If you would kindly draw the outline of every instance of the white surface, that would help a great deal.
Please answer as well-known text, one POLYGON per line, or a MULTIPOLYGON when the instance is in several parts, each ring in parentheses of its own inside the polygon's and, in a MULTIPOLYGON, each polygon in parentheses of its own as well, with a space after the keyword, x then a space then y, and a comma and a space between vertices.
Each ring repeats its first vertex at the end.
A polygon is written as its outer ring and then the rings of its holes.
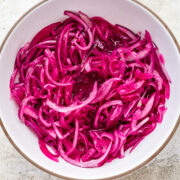
MULTIPOLYGON (((161 177, 163 180, 163 174, 161 171, 161 166, 165 169, 167 170, 162 172, 167 172, 166 174, 169 172, 167 168, 170 166, 170 172, 176 172, 177 177, 176 175, 170 173, 169 177, 177 179, 179 174, 178 170, 180 170, 179 156, 178 152, 180 152, 180 143, 177 138, 174 138, 176 142, 172 146, 168 145, 169 149, 169 151, 165 152, 164 150, 165 154, 157 157, 155 161, 149 165, 134 173, 134 176, 130 175, 128 177, 124 177, 130 179, 134 177, 134 178, 142 173, 142 179, 150 179, 150 173, 152 177, 157 178, 161 177), (153 168, 154 173, 152 174, 148 171, 151 169, 151 172, 153 168), (162 163, 155 164, 159 161, 162 161, 162 163), (169 157, 173 156, 172 161, 169 157), (166 165, 167 159, 169 164, 166 165), (147 174, 146 176, 144 175, 147 174), (159 175, 162 174, 161 176, 159 175)), ((29 173, 32 178, 39 179, 53 178, 38 170, 27 162, 21 158, 18 161, 15 157, 13 161, 11 158, 5 158, 6 155, 8 155, 6 149, 7 146, 5 141, 3 137, 2 142, 0 139, 0 143, 3 143, 0 147, 2 150, 0 149, 1 154, 0 155, 0 172, 1 178, 8 179, 24 179, 28 179, 28 175, 29 173), (26 163, 29 167, 33 167, 33 172, 38 172, 36 173, 32 173, 32 171, 27 169, 26 168, 26 163), (26 174, 27 172, 27 176, 16 175, 16 171, 26 174), (18 162, 16 161, 24 162, 24 167, 20 162, 19 165, 13 166, 14 163, 14 165, 18 162), (13 167, 9 169, 7 165, 13 167), (8 173, 8 172, 13 172, 9 174, 8 173), (2 160, 4 157, 4 161, 2 160)), ((157 2, 154 0, 152 1, 147 1, 151 6, 149 7, 153 7, 153 4, 157 9, 158 7, 158 15, 160 10, 161 13, 161 11, 165 13, 165 17, 169 18, 166 13, 168 12, 172 13, 172 22, 175 15, 176 19, 174 19, 174 23, 170 22, 169 24, 173 27, 177 28, 177 36, 179 32, 177 22, 180 22, 180 21, 178 21, 179 16, 178 15, 178 8, 176 12, 176 9, 180 3, 178 0, 172 2, 168 1, 168 5, 164 3, 167 1, 161 0, 157 2), (173 6, 174 10, 172 11, 173 6), (171 8, 168 6, 172 6, 171 8), (164 11, 161 10, 164 9, 164 11), (177 11, 177 16, 176 14, 177 11)), ((15 3, 12 3, 15 1, 2 1, 0 0, 0 22, 3 20, 4 24, 6 24, 5 29, 6 30, 11 26, 5 23, 14 22, 11 18, 14 18, 13 14, 10 19, 6 18, 6 21, 4 17, 3 19, 3 15, 2 11, 4 13, 17 11, 17 7, 22 8, 23 6, 25 10, 28 9, 28 3, 32 5, 34 3, 39 1, 26 1, 20 1, 20 0, 15 3), (9 7, 9 12, 7 8, 5 11, 5 6, 9 7), (2 12, 2 17, 1 19, 1 14, 2 12), (11 2, 10 6, 10 3, 7 2, 11 2), (1 8, 2 5, 2 10, 1 8)), ((30 36, 29 31, 27 35, 27 36, 22 37, 25 42, 27 37, 28 40, 28 35, 30 36)), ((13 151, 13 147, 10 152, 11 152, 17 156, 20 157, 17 153, 13 151)), ((115 12, 111 12, 111 16, 115 15, 115 12)), ((172 73, 170 74, 173 74, 173 72, 171 68, 170 68, 172 73)), ((18 135, 22 136, 22 132, 18 135)), ((45 23, 47 22, 43 21, 41 22, 47 24, 45 23)), ((1 29, 1 24, 0 26, 0 31, 1 29)), ((58 14, 62 14, 61 12, 58 14)), ((150 26, 148 29, 151 28, 150 26)), ((19 13, 20 15, 20 10, 19 13)), ((20 16, 15 16, 18 17, 20 16)), ((165 21, 168 22, 170 21, 165 21)), ((4 36, 0 37, 1 38, 4 36)), ((21 43, 23 42, 18 42, 21 43)), ((163 50, 163 45, 162 48, 163 50)), ((167 52, 162 52, 165 53, 167 52)), ((154 145, 156 144, 151 144, 154 145)))

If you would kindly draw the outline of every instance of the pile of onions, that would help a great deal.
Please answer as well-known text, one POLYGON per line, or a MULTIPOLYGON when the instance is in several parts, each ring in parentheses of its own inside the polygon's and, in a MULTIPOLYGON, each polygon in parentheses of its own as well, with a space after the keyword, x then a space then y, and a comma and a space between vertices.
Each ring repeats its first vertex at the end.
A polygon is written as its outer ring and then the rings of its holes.
POLYGON ((15 100, 19 107, 19 117, 25 125, 29 127, 38 137, 40 149, 49 158, 58 162, 59 157, 72 164, 81 167, 98 167, 117 158, 123 158, 128 149, 132 150, 149 134, 156 128, 157 123, 161 123, 166 110, 165 103, 170 95, 170 79, 165 69, 163 56, 159 52, 157 46, 154 44, 148 31, 143 35, 140 33, 136 34, 127 28, 120 25, 113 25, 99 16, 90 18, 85 14, 81 12, 76 13, 68 11, 63 12, 69 17, 64 21, 51 24, 39 31, 30 43, 25 44, 19 51, 17 55, 12 76, 10 82, 11 97, 15 100))

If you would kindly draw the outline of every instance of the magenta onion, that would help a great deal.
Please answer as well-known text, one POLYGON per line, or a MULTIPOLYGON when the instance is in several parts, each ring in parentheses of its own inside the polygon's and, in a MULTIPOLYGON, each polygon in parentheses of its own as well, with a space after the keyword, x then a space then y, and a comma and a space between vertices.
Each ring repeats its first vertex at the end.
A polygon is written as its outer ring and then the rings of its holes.
POLYGON ((76 13, 69 11, 65 11, 64 14, 70 17, 64 21, 51 24, 44 28, 35 36, 31 42, 24 45, 18 52, 10 82, 11 97, 15 100, 19 107, 19 118, 38 136, 40 148, 45 155, 52 160, 58 162, 59 157, 72 164, 81 167, 97 167, 116 158, 123 158, 128 149, 132 150, 150 133, 156 128, 157 123, 161 123, 166 110, 165 103, 170 95, 170 78, 164 66, 164 60, 157 47, 153 42, 148 31, 145 31, 144 37, 141 33, 136 34, 127 28, 120 25, 113 25, 100 17, 96 17, 90 18, 85 14, 81 12, 76 13))

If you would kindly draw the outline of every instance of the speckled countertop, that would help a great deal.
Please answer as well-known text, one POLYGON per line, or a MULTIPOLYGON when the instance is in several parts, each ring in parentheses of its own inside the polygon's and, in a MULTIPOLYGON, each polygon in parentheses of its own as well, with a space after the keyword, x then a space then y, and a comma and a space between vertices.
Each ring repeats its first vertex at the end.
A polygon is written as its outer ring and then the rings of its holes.
MULTIPOLYGON (((145 166, 131 174, 121 178, 118 180, 180 180, 180 126, 176 132, 174 136, 169 143, 159 155, 149 163, 145 166)), ((0 180, 56 180, 59 179, 42 171, 37 168, 30 163, 26 160, 15 150, 6 137, 0 127, 0 180)), ((0 44, 1 44, 5 36, 14 23, 18 20, 21 15, 41 0, 0 0, 0 44)), ((146 5, 160 16, 167 24, 174 34, 180 44, 180 0, 138 0, 146 5)))

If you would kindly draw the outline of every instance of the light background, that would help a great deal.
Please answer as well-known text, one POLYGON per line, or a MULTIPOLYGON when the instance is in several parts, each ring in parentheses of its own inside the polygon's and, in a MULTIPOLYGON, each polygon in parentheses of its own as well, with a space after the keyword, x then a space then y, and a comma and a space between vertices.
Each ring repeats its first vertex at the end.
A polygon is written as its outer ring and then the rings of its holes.
MULTIPOLYGON (((180 126, 176 132, 174 136, 169 143, 159 155, 149 163, 145 166, 131 174, 118 179, 121 180, 180 180, 180 126)), ((0 180, 57 180, 59 179, 40 170, 34 166, 26 160, 15 150, 6 137, 0 127, 0 180)), ((0 44, 1 44, 5 36, 14 23, 29 9, 34 5, 41 1, 39 0, 0 0, 0 44)), ((138 0, 147 6, 161 17, 166 23, 172 31, 180 45, 180 0, 138 0)))

